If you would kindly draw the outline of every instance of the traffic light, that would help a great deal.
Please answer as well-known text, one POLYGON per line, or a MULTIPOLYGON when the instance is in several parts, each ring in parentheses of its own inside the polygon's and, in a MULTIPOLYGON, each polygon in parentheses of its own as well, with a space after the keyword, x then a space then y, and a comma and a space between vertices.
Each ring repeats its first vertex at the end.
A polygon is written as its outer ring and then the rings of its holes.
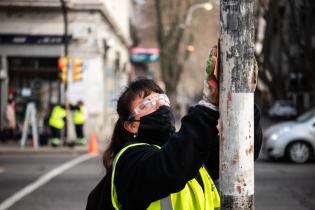
POLYGON ((81 81, 83 78, 83 62, 81 60, 77 59, 73 59, 72 66, 72 81, 81 81))
POLYGON ((60 70, 60 71, 59 75, 63 82, 67 82, 68 66, 68 58, 64 56, 62 58, 61 56, 58 60, 58 66, 60 70))

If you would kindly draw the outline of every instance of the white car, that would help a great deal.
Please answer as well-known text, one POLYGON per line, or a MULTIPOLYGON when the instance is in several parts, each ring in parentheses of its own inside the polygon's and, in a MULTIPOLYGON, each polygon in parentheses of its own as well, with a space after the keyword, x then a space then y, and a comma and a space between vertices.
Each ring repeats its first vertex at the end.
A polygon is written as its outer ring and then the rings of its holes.
POLYGON ((263 150, 267 155, 267 156, 275 159, 280 158, 286 157, 293 162, 298 163, 304 163, 310 158, 315 155, 315 109, 313 109, 298 117, 296 121, 292 121, 278 124, 268 128, 264 135, 264 141, 263 150))
POLYGON ((297 116, 297 111, 293 105, 288 101, 283 100, 279 100, 274 103, 274 104, 270 109, 268 112, 269 117, 275 119, 291 119, 297 116))

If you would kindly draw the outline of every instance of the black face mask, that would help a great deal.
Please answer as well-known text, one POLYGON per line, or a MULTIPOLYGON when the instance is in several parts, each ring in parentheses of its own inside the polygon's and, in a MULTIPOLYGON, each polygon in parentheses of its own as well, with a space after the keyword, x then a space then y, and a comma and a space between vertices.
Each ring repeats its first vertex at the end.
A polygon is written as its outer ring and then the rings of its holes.
POLYGON ((144 116, 140 118, 140 124, 137 135, 136 140, 147 143, 151 144, 155 144, 161 146, 166 142, 171 135, 175 133, 175 118, 170 108, 166 106, 163 106, 159 108, 159 109, 152 113, 148 115, 144 116))

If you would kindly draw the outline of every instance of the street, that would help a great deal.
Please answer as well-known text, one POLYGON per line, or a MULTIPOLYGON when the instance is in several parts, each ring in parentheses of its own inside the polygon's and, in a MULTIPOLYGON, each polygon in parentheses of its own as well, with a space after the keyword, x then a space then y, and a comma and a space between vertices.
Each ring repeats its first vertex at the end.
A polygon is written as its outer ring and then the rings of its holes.
MULTIPOLYGON (((100 157, 93 158, 79 164, 61 174, 54 178, 46 184, 40 187, 16 203, 12 207, 8 208, 14 210, 24 209, 41 210, 72 210, 85 209, 86 202, 88 194, 96 184, 103 174, 100 157)), ((0 155, 0 166, 2 170, 0 174, 0 202, 12 195, 37 179, 42 175, 64 163, 79 156, 78 154, 43 154, 27 155, 20 154, 16 155, 0 155)))
POLYGON ((264 160, 259 160, 255 165, 255 194, 256 210, 269 210, 273 209, 282 210, 294 209, 298 210, 315 209, 315 160, 305 164, 294 164, 284 161, 271 162, 264 160))
MULTIPOLYGON (((315 209, 315 181, 314 177, 315 171, 315 162, 312 161, 306 164, 297 165, 282 161, 272 162, 264 160, 257 160, 255 167, 255 195, 256 209, 260 210, 285 209, 296 209, 300 210, 309 209, 315 209)), ((12 210, 28 209, 37 210, 76 210, 85 208, 87 197, 91 190, 101 178, 104 172, 101 162, 101 155, 82 162, 67 170, 61 174, 53 178, 47 183, 41 186, 12 205, 9 209, 12 210)), ((16 193, 24 187, 37 180, 39 177, 66 162, 79 157, 81 154, 0 154, 0 201, 1 203, 6 199, 16 193)))

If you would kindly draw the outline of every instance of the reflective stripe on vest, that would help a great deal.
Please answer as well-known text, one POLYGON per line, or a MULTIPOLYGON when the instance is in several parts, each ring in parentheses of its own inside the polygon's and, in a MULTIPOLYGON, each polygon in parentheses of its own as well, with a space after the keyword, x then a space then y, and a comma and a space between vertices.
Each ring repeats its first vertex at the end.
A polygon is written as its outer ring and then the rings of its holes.
POLYGON ((53 109, 53 110, 49 119, 49 125, 53 127, 58 129, 62 129, 64 127, 64 123, 65 124, 63 119, 66 115, 66 110, 60 106, 55 106, 53 109))
POLYGON ((78 108, 80 109, 74 111, 73 114, 73 121, 75 125, 80 125, 84 124, 84 115, 82 107, 78 108))
POLYGON ((160 205, 160 209, 163 210, 172 210, 172 205, 171 196, 168 196, 166 197, 162 199, 161 198, 160 205))
MULTIPOLYGON (((203 189, 195 178, 187 182, 184 188, 180 191, 176 193, 173 193, 166 197, 160 200, 151 203, 147 209, 150 210, 208 210, 212 210, 220 207, 220 198, 217 190, 212 180, 207 171, 203 166, 199 170, 200 175, 203 183, 204 189, 203 189)), ((142 146, 150 144, 142 143, 138 143, 136 144, 132 144, 125 147, 118 153, 114 160, 113 164, 113 168, 111 180, 111 198, 113 207, 117 210, 123 209, 121 205, 118 200, 117 195, 116 188, 114 184, 114 181, 116 164, 122 154, 129 148, 136 146, 142 146)), ((154 145, 149 145, 152 146, 156 146, 154 145)))

